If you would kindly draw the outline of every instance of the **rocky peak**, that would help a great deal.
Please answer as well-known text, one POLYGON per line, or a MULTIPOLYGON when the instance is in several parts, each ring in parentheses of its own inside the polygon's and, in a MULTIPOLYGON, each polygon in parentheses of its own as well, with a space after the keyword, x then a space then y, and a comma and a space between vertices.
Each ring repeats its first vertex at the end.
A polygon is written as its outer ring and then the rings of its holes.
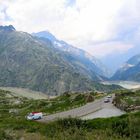
POLYGON ((0 30, 9 31, 15 31, 15 28, 11 25, 7 26, 0 26, 0 30))

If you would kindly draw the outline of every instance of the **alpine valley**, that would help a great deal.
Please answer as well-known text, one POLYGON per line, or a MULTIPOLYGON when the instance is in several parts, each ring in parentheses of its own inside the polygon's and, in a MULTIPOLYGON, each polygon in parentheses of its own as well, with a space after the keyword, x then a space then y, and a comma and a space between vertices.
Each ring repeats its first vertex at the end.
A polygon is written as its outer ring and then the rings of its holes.
POLYGON ((76 48, 70 45, 63 41, 60 41, 53 36, 49 33, 44 33, 46 36, 39 35, 42 33, 31 34, 33 35, 20 31, 16 31, 14 27, 11 25, 9 26, 0 26, 0 86, 29 88, 30 89, 43 92, 50 95, 58 95, 68 91, 75 92, 83 92, 95 90, 104 91, 108 91, 115 88, 121 88, 118 86, 113 86, 115 85, 107 86, 98 83, 103 80, 108 76, 109 72, 101 62, 94 57, 90 55, 84 51, 76 48))

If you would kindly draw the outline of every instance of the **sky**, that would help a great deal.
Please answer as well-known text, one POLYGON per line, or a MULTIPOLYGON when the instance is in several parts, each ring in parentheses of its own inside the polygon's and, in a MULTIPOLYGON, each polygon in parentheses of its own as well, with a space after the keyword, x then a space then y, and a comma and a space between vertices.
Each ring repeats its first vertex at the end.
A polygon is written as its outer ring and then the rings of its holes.
POLYGON ((122 54, 135 47, 139 43, 140 31, 140 0, 0 0, 0 25, 13 25, 17 30, 22 31, 29 32, 29 33, 42 31, 46 30, 54 34, 57 38, 65 41, 77 47, 82 49, 99 58, 103 58, 109 55, 113 54, 118 53, 122 54))

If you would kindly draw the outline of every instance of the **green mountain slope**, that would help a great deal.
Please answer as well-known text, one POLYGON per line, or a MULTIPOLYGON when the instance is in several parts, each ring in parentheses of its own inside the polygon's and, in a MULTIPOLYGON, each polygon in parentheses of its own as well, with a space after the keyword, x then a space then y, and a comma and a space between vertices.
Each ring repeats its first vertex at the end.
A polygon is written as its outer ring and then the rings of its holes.
POLYGON ((0 86, 17 87, 23 87, 35 90, 44 92, 47 94, 55 95, 64 93, 66 91, 87 91, 96 89, 101 90, 105 89, 106 91, 110 88, 104 86, 100 84, 94 83, 96 81, 100 81, 100 77, 93 73, 94 77, 90 78, 88 71, 84 68, 83 68, 81 63, 77 60, 71 61, 68 60, 69 54, 60 52, 52 46, 51 42, 45 43, 37 38, 30 35, 30 34, 23 32, 19 32, 15 30, 13 26, 0 26, 0 86))

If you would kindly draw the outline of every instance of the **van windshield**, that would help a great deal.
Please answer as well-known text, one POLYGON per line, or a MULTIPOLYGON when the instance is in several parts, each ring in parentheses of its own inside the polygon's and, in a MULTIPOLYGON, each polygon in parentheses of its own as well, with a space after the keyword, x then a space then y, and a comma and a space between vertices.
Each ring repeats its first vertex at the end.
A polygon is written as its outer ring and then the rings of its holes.
POLYGON ((32 114, 31 112, 28 116, 30 117, 34 115, 32 114))

